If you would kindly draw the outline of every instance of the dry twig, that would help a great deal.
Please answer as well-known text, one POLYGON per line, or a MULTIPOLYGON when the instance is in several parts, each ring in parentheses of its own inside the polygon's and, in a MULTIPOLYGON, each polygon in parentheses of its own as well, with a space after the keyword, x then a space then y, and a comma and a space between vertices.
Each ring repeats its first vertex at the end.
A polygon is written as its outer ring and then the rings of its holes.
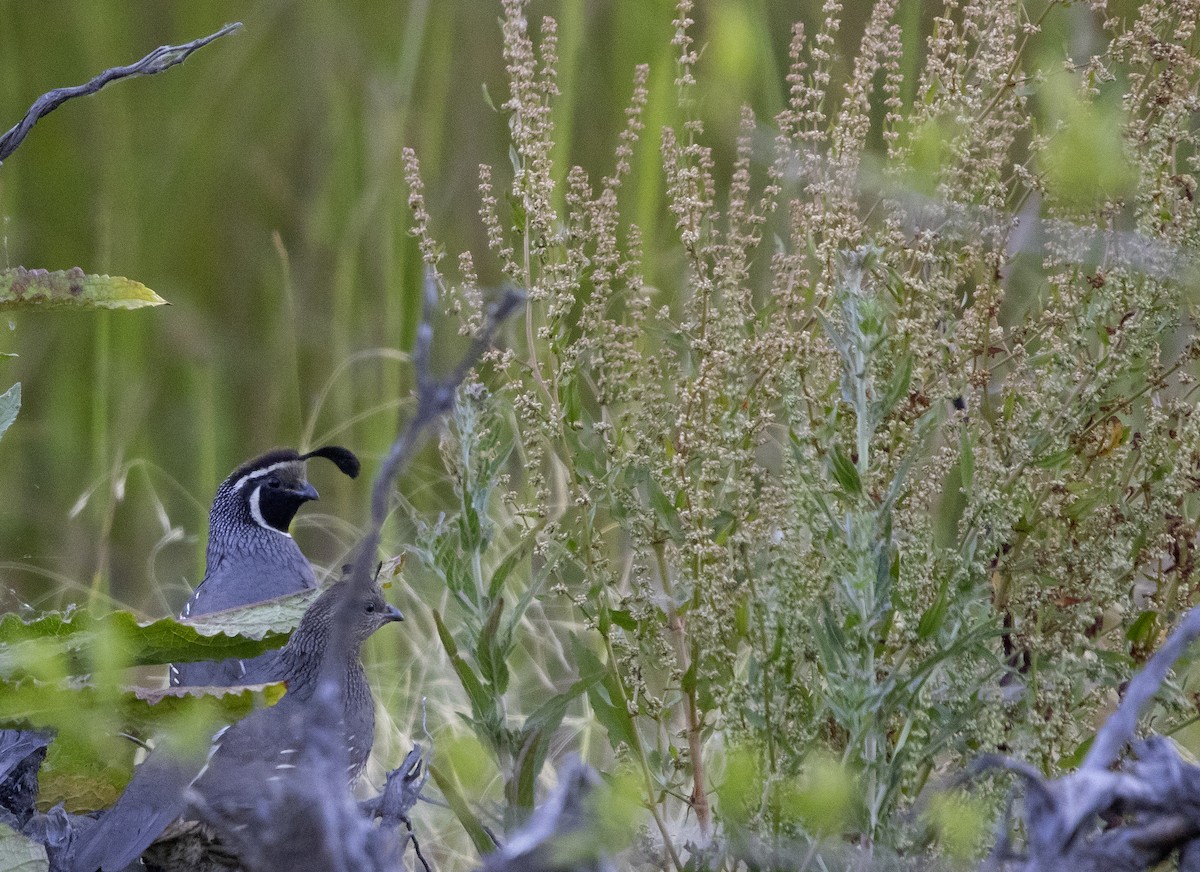
POLYGON ((156 74, 182 62, 198 49, 242 27, 241 23, 231 23, 212 34, 181 45, 159 47, 135 63, 108 69, 81 85, 54 89, 44 94, 35 101, 20 122, 0 136, 0 164, 9 157, 24 140, 37 121, 70 99, 94 94, 111 82, 128 77, 156 74))

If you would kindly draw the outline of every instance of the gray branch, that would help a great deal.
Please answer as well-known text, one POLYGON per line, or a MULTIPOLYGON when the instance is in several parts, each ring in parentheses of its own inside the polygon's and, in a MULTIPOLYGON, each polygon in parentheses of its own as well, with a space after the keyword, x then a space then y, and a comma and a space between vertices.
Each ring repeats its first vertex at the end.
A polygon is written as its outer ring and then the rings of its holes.
MULTIPOLYGON (((425 282, 421 319, 416 336, 413 358, 416 381, 416 409, 407 423, 401 427, 373 483, 370 527, 355 555, 349 581, 365 593, 372 584, 382 529, 390 510, 392 493, 397 477, 409 462, 426 430, 453 408, 456 391, 473 367, 492 344, 502 323, 524 303, 524 296, 514 288, 506 288, 501 298, 491 309, 481 331, 474 337, 466 354, 449 374, 439 378, 430 372, 430 353, 433 337, 432 322, 437 301, 437 290, 432 275, 425 282)), ((341 684, 336 666, 340 653, 349 643, 348 630, 358 598, 346 597, 335 617, 324 668, 314 700, 314 722, 327 739, 326 752, 336 755, 345 753, 337 728, 341 704, 341 684)))
POLYGON ((414 748, 402 766, 389 775, 383 794, 360 807, 346 786, 347 749, 342 724, 342 676, 347 650, 353 643, 351 626, 363 595, 372 589, 382 528, 388 515, 396 479, 412 457, 424 433, 453 407, 458 387, 493 342, 501 324, 525 301, 515 289, 508 289, 489 314, 485 324, 458 365, 441 378, 430 372, 430 354, 433 338, 432 324, 437 298, 432 277, 426 283, 413 360, 416 377, 416 407, 410 419, 402 425, 373 484, 371 522, 352 563, 347 584, 353 585, 352 594, 342 598, 333 619, 318 686, 311 703, 292 712, 293 717, 279 728, 288 732, 287 746, 298 749, 295 768, 288 777, 266 784, 253 809, 200 807, 203 819, 217 830, 247 869, 298 872, 322 870, 381 870, 400 868, 402 854, 410 841, 419 860, 428 869, 408 825, 408 812, 419 797, 424 781, 421 748, 414 748), (378 829, 370 823, 376 817, 382 822, 378 829), (396 834, 402 823, 406 828, 399 839, 396 834))
POLYGON ((232 23, 212 34, 178 46, 163 46, 156 49, 137 62, 124 66, 107 69, 84 84, 72 87, 56 88, 44 94, 35 101, 20 122, 7 131, 0 139, 0 164, 11 155, 26 137, 38 120, 51 112, 70 99, 94 94, 111 82, 128 77, 157 74, 184 61, 196 50, 242 27, 241 23, 232 23))
POLYGON ((972 766, 972 773, 999 768, 1017 774, 1024 783, 1024 809, 1025 853, 1019 853, 1012 848, 1010 812, 1006 812, 994 850, 984 869, 1030 872, 1102 872, 1143 872, 1179 851, 1181 868, 1200 869, 1200 767, 1184 760, 1171 740, 1157 736, 1134 742, 1139 718, 1179 658, 1200 635, 1200 607, 1195 607, 1130 683, 1118 710, 1102 726, 1078 771, 1050 780, 1029 764, 996 755, 981 758, 972 766))

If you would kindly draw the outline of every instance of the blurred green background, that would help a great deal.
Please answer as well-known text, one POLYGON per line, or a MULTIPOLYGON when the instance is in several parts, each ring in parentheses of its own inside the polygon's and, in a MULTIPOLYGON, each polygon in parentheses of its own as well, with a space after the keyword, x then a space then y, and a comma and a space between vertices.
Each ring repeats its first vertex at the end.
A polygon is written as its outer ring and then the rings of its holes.
MULTIPOLYGON (((158 45, 185 42, 239 19, 246 26, 162 75, 118 82, 97 95, 69 103, 41 121, 0 171, 4 263, 135 277, 170 300, 172 307, 131 313, 36 313, 9 316, 1 333, 0 380, 24 382, 24 408, 0 448, 0 608, 84 600, 92 590, 154 615, 176 610, 202 571, 207 507, 217 483, 239 462, 271 446, 337 441, 363 454, 369 475, 394 428, 397 399, 409 392, 407 365, 375 350, 409 347, 420 274, 398 154, 408 144, 419 153, 435 230, 451 256, 470 248, 485 283, 498 281, 478 217, 477 166, 494 163, 501 186, 509 174, 506 116, 494 108, 507 99, 497 2, 361 2, 335 6, 289 2, 113 4, 0 2, 0 124, 14 124, 37 96, 53 87, 79 84, 106 67, 130 63, 158 45)), ((657 129, 675 120, 672 2, 567 0, 530 6, 532 28, 546 13, 558 19, 562 96, 558 105, 559 172, 577 162, 597 176, 609 170, 635 63, 651 63, 651 98, 630 192, 646 237, 652 278, 664 289, 677 284, 673 259, 654 259, 664 223, 656 167, 657 129)), ((780 107, 791 22, 817 19, 819 3, 711 0, 696 7, 707 118, 713 142, 731 148, 742 102, 766 117, 780 107)), ((300 544, 320 563, 336 560, 364 516, 367 488, 315 463, 310 473, 324 500, 302 513, 300 544)), ((841 33, 851 47, 866 10, 851 10, 841 33)), ((420 464, 405 489, 421 498, 420 464)))

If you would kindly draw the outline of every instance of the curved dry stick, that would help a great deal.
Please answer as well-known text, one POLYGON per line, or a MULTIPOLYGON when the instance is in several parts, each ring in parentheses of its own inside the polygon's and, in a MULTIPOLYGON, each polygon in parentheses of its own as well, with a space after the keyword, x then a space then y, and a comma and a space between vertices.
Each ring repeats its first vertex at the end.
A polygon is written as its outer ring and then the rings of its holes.
POLYGON ((156 74, 184 61, 196 50, 242 27, 240 21, 227 25, 214 33, 177 46, 161 46, 138 61, 129 65, 107 69, 83 85, 54 89, 44 94, 35 101, 20 122, 0 136, 0 164, 9 157, 24 140, 38 120, 71 99, 96 93, 109 83, 127 77, 156 74))
POLYGON ((1116 711, 1102 726, 1081 765, 1081 770, 1107 770, 1118 758, 1125 747, 1134 737, 1141 712, 1158 691, 1167 675, 1187 649, 1200 635, 1200 605, 1190 610, 1181 623, 1157 652, 1150 659, 1140 673, 1132 678, 1116 711))
MULTIPOLYGON (((351 594, 343 598, 334 615, 322 671, 306 720, 306 758, 318 783, 334 784, 345 768, 346 745, 340 725, 342 706, 342 680, 336 664, 345 660, 341 652, 351 644, 349 629, 360 598, 355 592, 370 590, 375 574, 376 556, 397 476, 411 459, 425 431, 454 407, 456 390, 482 356, 492 345, 501 324, 524 303, 525 296, 514 288, 508 288, 489 312, 486 322, 455 369, 439 379, 430 373, 429 360, 433 337, 432 322, 437 302, 436 286, 431 276, 427 278, 413 355, 417 401, 412 417, 401 426, 373 483, 370 526, 355 554, 347 583, 353 586, 351 594)), ((337 821, 344 816, 361 816, 348 791, 329 794, 325 807, 330 832, 346 831, 337 821)), ((341 855, 346 868, 365 868, 361 846, 346 844, 341 855)))

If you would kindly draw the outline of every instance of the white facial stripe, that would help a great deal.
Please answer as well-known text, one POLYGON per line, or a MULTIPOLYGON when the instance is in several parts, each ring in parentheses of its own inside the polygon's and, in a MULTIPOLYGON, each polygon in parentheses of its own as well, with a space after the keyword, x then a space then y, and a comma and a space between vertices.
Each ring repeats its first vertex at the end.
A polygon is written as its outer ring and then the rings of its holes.
POLYGON ((281 531, 267 523, 261 511, 260 502, 260 496, 261 486, 257 486, 253 491, 248 502, 251 514, 254 521, 261 527, 265 529, 291 538, 289 533, 285 531, 281 531))
POLYGON ((300 463, 300 461, 292 459, 278 462, 269 466, 246 474, 235 483, 232 489, 237 492, 249 481, 265 476, 282 468, 300 463))

